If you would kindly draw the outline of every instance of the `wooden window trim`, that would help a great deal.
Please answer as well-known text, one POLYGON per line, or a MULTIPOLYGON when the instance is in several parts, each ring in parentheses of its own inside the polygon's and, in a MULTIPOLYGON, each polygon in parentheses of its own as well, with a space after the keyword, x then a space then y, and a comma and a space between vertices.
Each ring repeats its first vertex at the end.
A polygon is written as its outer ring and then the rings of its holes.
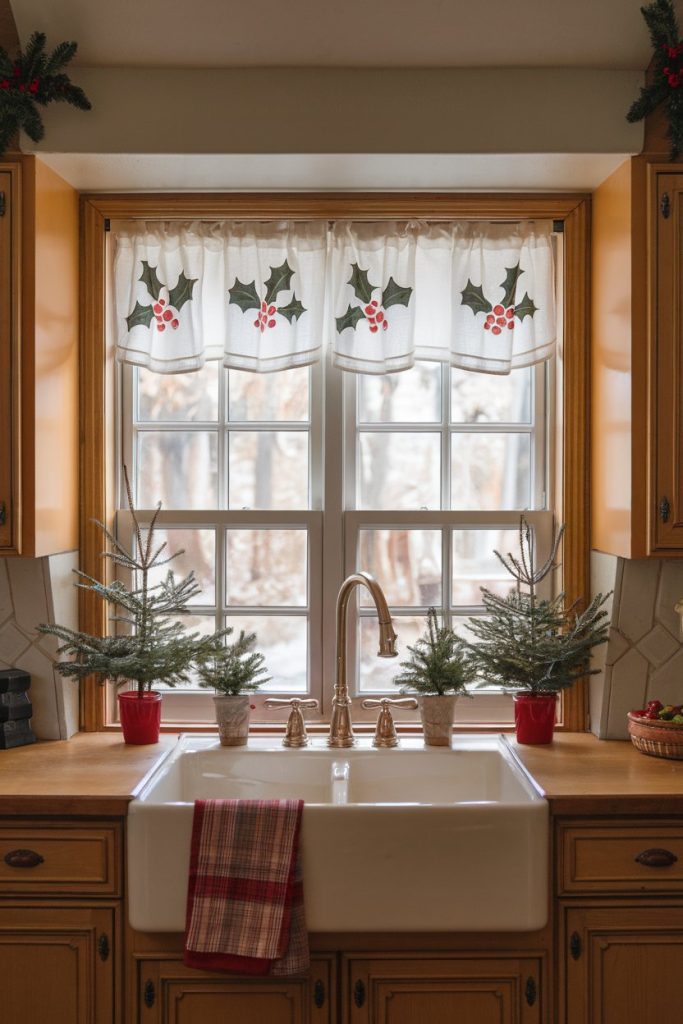
MULTIPOLYGON (((104 413, 108 406, 106 353, 102 340, 105 335, 105 221, 117 219, 231 219, 254 220, 282 219, 427 220, 505 220, 540 218, 562 222, 565 239, 565 281, 571 281, 571 289, 565 286, 562 415, 560 444, 561 506, 556 512, 567 525, 563 557, 564 588, 569 598, 590 594, 589 552, 590 522, 589 497, 589 238, 590 196, 583 194, 511 194, 403 193, 369 193, 85 194, 81 195, 80 469, 81 473, 80 526, 80 561, 82 570, 96 577, 102 571, 100 535, 92 520, 111 522, 114 510, 114 491, 106 458, 106 434, 111 417, 104 413)), ((564 694, 561 728, 570 731, 587 730, 588 688, 584 680, 564 694)), ((105 728, 104 692, 90 680, 81 687, 81 729, 96 732, 105 728)), ((91 593, 79 591, 79 628, 92 633, 101 633, 106 625, 106 609, 91 593)))

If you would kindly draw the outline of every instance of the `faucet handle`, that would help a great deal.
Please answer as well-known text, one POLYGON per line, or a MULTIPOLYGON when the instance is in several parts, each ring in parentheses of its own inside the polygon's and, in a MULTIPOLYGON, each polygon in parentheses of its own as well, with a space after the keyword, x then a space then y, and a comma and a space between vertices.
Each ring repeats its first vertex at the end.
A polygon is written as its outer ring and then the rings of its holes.
POLYGON ((289 699, 267 698, 264 704, 265 708, 274 709, 285 707, 290 707, 290 714, 287 722, 285 736, 282 742, 283 747, 304 748, 308 743, 308 737, 303 716, 302 709, 318 707, 318 700, 310 698, 293 698, 289 699))
POLYGON ((391 707, 407 708, 414 709, 418 707, 418 702, 414 697, 399 698, 368 698, 363 700, 361 705, 363 709, 381 708, 377 721, 376 729, 372 744, 375 748, 390 748, 398 745, 398 740, 392 715, 391 707))

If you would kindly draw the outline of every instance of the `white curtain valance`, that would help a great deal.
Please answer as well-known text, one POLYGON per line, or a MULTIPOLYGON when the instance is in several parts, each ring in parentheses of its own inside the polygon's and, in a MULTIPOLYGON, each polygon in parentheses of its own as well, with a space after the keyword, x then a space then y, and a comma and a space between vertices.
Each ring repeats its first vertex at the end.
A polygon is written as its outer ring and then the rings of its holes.
POLYGON ((116 233, 115 278, 118 359, 165 373, 197 369, 207 360, 220 359, 227 367, 265 372, 315 362, 327 342, 334 364, 352 372, 386 373, 410 368, 416 359, 440 360, 462 368, 500 374, 544 360, 553 354, 555 342, 554 268, 550 225, 526 222, 509 225, 458 222, 445 225, 339 222, 329 227, 320 223, 224 224, 137 224, 116 233))

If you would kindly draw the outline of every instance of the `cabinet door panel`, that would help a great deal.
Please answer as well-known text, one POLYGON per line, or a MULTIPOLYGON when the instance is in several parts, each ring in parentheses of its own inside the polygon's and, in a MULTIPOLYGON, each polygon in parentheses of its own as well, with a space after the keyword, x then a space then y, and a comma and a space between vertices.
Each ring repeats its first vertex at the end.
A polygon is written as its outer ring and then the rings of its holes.
POLYGON ((18 338, 17 327, 18 305, 18 281, 17 277, 18 257, 18 168, 0 170, 0 208, 4 211, 0 216, 0 553, 9 553, 17 548, 17 495, 19 468, 17 439, 18 425, 17 387, 18 381, 18 338))
POLYGON ((452 957, 434 958, 397 956, 385 959, 362 960, 350 959, 346 973, 348 997, 348 1020, 353 1024, 451 1024, 458 1021, 470 1021, 479 1024, 536 1024, 541 1020, 539 991, 540 965, 539 960, 497 957, 478 959, 452 957))
POLYGON ((17 1024, 44 1022, 51 1024, 111 1024, 114 1018, 113 911, 105 909, 13 907, 0 909, 0 1019, 17 1024), (107 935, 109 951, 105 959, 100 956, 97 943, 102 935, 107 935))
POLYGON ((253 1024, 331 1024, 334 1019, 331 1008, 335 1002, 332 960, 328 957, 314 958, 309 975, 289 978, 255 978, 195 970, 185 967, 179 960, 143 960, 138 963, 138 1019, 141 1024, 253 1024))
POLYGON ((565 932, 566 967, 566 1024, 660 1024, 681 1019, 681 978, 683 974, 683 907, 571 909, 566 912, 565 932), (581 944, 577 954, 576 937, 573 944, 574 955, 570 952, 572 936, 577 936, 581 944))
POLYGON ((659 174, 658 179, 658 208, 655 214, 657 229, 656 273, 657 277, 656 332, 654 351, 654 421, 655 425, 654 491, 651 495, 650 521, 655 525, 650 531, 653 553, 672 551, 683 548, 683 239, 683 174, 659 174))

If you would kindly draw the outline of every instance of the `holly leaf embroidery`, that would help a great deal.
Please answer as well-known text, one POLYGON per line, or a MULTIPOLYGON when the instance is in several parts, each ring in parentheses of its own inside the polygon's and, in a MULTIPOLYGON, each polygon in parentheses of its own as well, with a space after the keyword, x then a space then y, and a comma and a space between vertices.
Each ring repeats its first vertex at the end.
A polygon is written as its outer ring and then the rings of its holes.
POLYGON ((359 320, 365 319, 365 315, 361 307, 357 306, 353 307, 349 304, 347 311, 343 316, 335 318, 337 327, 337 331, 340 335, 346 329, 350 327, 355 329, 359 320))
POLYGON ((292 298, 288 304, 277 308, 277 312, 284 317, 291 323, 297 318, 300 318, 302 314, 307 311, 296 297, 295 293, 293 293, 292 298))
POLYGON ((529 316, 533 317, 538 308, 530 298, 526 292, 521 302, 515 306, 515 314, 522 322, 525 316, 529 316))
POLYGON ((485 297, 483 293, 482 286, 474 286, 469 278, 467 284, 461 294, 462 298, 462 305, 467 306, 472 309, 475 315, 480 312, 489 313, 492 309, 492 305, 485 297))
POLYGON ((156 300, 158 299, 163 286, 157 275, 155 267, 151 267, 147 261, 142 260, 142 273, 139 279, 146 287, 150 295, 156 300))
POLYGON ((153 315, 152 305, 142 306, 139 301, 136 301, 135 307, 130 315, 126 319, 129 333, 137 326, 143 326, 149 329, 153 315))
POLYGON ((370 301, 374 287, 370 283, 368 279, 368 271, 360 269, 357 263, 353 263, 351 276, 348 282, 352 287, 357 298, 363 303, 367 303, 370 301))
POLYGON ((508 308, 513 302, 516 288, 519 278, 524 271, 521 271, 519 261, 517 265, 511 268, 506 268, 506 277, 501 286, 504 290, 504 295, 501 303, 508 308))
POLYGON ((169 291, 169 303, 179 311, 186 302, 192 300, 192 291, 197 279, 187 279, 183 271, 181 271, 176 284, 174 288, 169 291))
POLYGON ((399 304, 407 307, 412 293, 412 288, 398 285, 391 276, 389 281, 382 294, 382 305, 385 310, 394 305, 399 304))
POLYGON ((291 278, 295 272, 290 269, 286 258, 282 265, 276 268, 271 267, 271 273, 265 284, 267 289, 265 299, 266 303, 270 304, 281 290, 289 290, 291 278))
POLYGON ((255 285, 255 281, 245 285, 236 277, 235 283, 229 291, 230 298, 228 304, 235 304, 244 312, 253 309, 260 309, 261 301, 258 296, 255 285))

